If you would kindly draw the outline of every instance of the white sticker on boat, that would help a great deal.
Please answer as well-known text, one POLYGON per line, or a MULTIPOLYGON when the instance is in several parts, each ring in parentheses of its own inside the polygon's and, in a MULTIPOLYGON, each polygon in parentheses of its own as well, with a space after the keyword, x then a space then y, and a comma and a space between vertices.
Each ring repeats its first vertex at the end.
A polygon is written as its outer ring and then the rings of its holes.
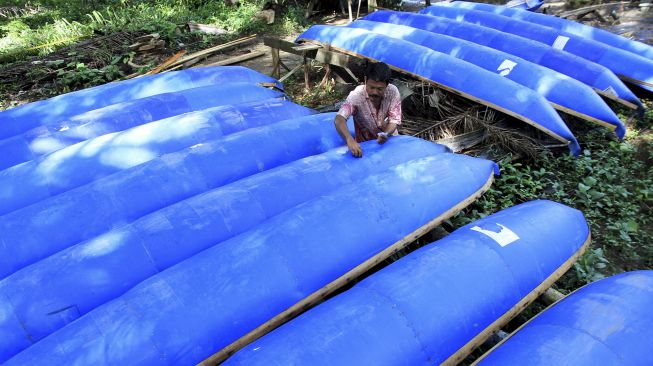
POLYGON ((497 225, 502 228, 499 232, 495 232, 490 230, 485 230, 476 225, 470 229, 479 232, 489 237, 499 244, 502 248, 514 242, 520 238, 512 231, 506 227, 502 225, 497 223, 497 225))
POLYGON ((501 76, 506 76, 510 74, 510 73, 517 64, 516 62, 506 59, 501 63, 497 69, 497 70, 501 76))
POLYGON ((603 90, 605 93, 614 97, 618 97, 618 95, 614 88, 612 86, 608 86, 607 88, 603 90))
POLYGON ((569 37, 563 36, 558 36, 551 47, 561 50, 563 50, 569 40, 569 37))

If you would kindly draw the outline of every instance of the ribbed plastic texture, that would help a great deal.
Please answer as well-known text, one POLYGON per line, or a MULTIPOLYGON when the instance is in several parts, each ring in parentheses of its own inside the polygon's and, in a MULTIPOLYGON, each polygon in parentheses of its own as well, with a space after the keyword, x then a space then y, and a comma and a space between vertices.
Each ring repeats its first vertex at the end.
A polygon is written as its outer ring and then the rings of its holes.
POLYGON ((596 119, 613 126, 617 134, 621 139, 625 134, 625 127, 617 116, 599 96, 589 87, 576 80, 561 74, 555 71, 501 51, 453 37, 395 24, 359 20, 349 25, 349 27, 369 30, 375 33, 405 40, 457 58, 503 76, 533 90, 551 102, 590 118, 596 119))
MULTIPOLYGON (((457 230, 443 239, 411 253, 359 283, 351 289, 320 305, 249 345, 227 361, 224 365, 439 365, 518 303, 579 250, 589 237, 587 222, 579 211, 550 201, 532 201, 505 210, 477 221, 457 230)), ((517 358, 516 362, 503 365, 528 364, 517 358)))
POLYGON ((456 7, 490 12, 544 26, 552 28, 582 37, 600 42, 610 46, 622 49, 653 60, 653 49, 650 45, 621 36, 602 29, 589 26, 578 22, 550 15, 519 10, 482 3, 475 3, 463 1, 450 2, 445 5, 456 7))
POLYGON ((97 308, 18 354, 5 364, 10 365, 33 364, 46 358, 49 365, 89 363, 94 364, 194 364, 204 359, 399 240, 466 200, 487 184, 497 166, 492 162, 460 155, 439 153, 430 157, 405 162, 302 204, 273 217, 254 228, 208 249, 147 279, 118 298, 97 308))
POLYGON ((546 133, 566 142, 573 154, 579 154, 580 148, 574 136, 556 112, 541 95, 521 85, 472 64, 412 43, 363 30, 332 26, 317 25, 310 28, 299 36, 297 40, 316 41, 385 63, 445 86, 465 95, 503 109, 519 116, 530 124, 546 133))
POLYGON ((373 21, 404 25, 415 28, 459 38, 511 54, 561 73, 580 81, 598 90, 611 92, 617 97, 643 107, 641 102, 619 79, 614 73, 607 68, 585 59, 532 40, 478 25, 438 16, 388 11, 378 11, 364 17, 363 19, 373 21))
POLYGON ((401 136, 392 139, 383 146, 374 141, 362 143, 366 156, 362 159, 353 158, 346 147, 338 148, 322 154, 302 159, 252 176, 179 202, 145 216, 130 224, 64 250, 29 266, 0 282, 0 298, 6 297, 8 302, 0 305, 0 313, 9 315, 0 319, 0 334, 19 334, 23 332, 25 336, 14 344, 8 341, 0 343, 0 361, 58 329, 98 306, 118 296, 145 279, 213 245, 252 228, 266 220, 296 205, 409 160, 446 152, 446 147, 415 138, 401 136), (14 319, 18 319, 21 325, 18 329, 14 319), (297 187, 298 179, 303 183, 297 187))
POLYGON ((42 125, 49 125, 81 113, 111 105, 152 96, 159 94, 179 91, 187 89, 233 82, 246 82, 254 84, 264 82, 272 83, 281 89, 281 83, 270 77, 241 66, 214 67, 197 68, 142 77, 106 84, 61 95, 48 99, 20 106, 0 113, 0 138, 5 138, 16 135, 42 125))
MULTIPOLYGON (((436 15, 489 27, 506 33, 510 33, 546 44, 605 66, 619 76, 629 78, 639 82, 653 84, 653 61, 645 57, 589 39, 548 27, 488 12, 452 7, 433 5, 424 9, 420 13, 436 15)), ((643 88, 653 92, 653 87, 637 84, 643 88)))
POLYGON ((333 127, 335 112, 298 118, 247 130, 171 153, 39 202, 0 217, 0 279, 15 271, 72 245, 134 220, 141 216, 189 197, 271 168, 308 156, 318 154, 342 145, 342 140, 333 127))
POLYGON ((653 365, 653 354, 651 354, 651 342, 653 335, 653 271, 637 271, 619 274, 588 285, 578 290, 535 317, 508 339, 483 358, 478 365, 509 365, 514 364, 543 365, 575 365, 582 366, 605 365, 653 365))
POLYGON ((100 178, 147 162, 163 154, 172 152, 250 128, 312 114, 312 110, 287 101, 271 99, 260 101, 216 107, 171 117, 142 125, 120 132, 111 133, 73 145, 31 161, 0 171, 0 215, 4 214, 88 183, 100 178))
POLYGON ((116 104, 86 112, 52 124, 38 127, 23 133, 0 141, 0 169, 4 169, 89 139, 169 117, 217 106, 248 102, 284 96, 281 92, 252 84, 239 82, 208 86, 167 93, 116 104))

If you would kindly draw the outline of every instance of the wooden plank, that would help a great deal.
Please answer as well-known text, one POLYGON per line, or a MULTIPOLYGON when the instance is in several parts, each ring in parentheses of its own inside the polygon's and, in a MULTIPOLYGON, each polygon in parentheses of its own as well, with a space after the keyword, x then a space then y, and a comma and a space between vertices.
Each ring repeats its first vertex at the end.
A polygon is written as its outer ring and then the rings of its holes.
MULTIPOLYGON (((533 301, 549 288, 566 272, 570 269, 573 265, 584 253, 591 242, 591 233, 580 249, 570 258, 566 261, 553 273, 508 312, 494 322, 480 334, 478 340, 476 338, 468 343, 466 346, 460 349, 467 348, 464 352, 470 353, 476 346, 471 347, 471 343, 477 344, 477 342, 486 339, 491 334, 502 327, 529 305, 533 301), (483 333, 486 337, 480 337, 483 333)), ((488 355, 511 337, 507 337, 497 344, 484 355, 488 355)), ((516 330, 511 335, 516 333, 533 320, 535 318, 531 318, 530 320, 523 324, 516 330)), ((456 365, 455 359, 449 359, 442 365, 456 365)), ((462 361, 465 357, 459 349, 460 355, 454 354, 458 360, 462 361)), ((484 357, 483 355, 473 363, 472 366, 478 364, 484 357)), ((555 305, 561 299, 547 308, 547 309, 555 305)))
POLYGON ((620 98, 612 94, 599 89, 594 88, 594 91, 601 96, 607 99, 614 101, 623 105, 631 109, 637 110, 639 107, 635 104, 620 98))
POLYGON ((246 54, 234 57, 208 64, 202 66, 220 66, 229 65, 241 62, 262 56, 265 54, 265 51, 257 51, 251 52, 246 54))
POLYGON ((303 64, 299 64, 285 75, 281 78, 277 80, 280 80, 278 81, 282 83, 293 74, 304 66, 303 64))
POLYGON ((312 44, 308 43, 306 44, 298 45, 291 48, 297 51, 303 51, 316 50, 322 48, 322 46, 320 45, 312 44))
POLYGON ((159 73, 159 72, 167 67, 173 63, 181 57, 186 53, 186 50, 183 50, 179 52, 170 57, 157 67, 151 70, 144 75, 151 75, 159 73))
POLYGON ((563 12, 557 15, 562 18, 567 18, 575 16, 583 15, 592 11, 609 7, 614 6, 623 6, 631 3, 628 1, 623 1, 619 2, 615 2, 593 5, 569 11, 563 12))
POLYGON ((387 248, 320 289, 292 306, 223 349, 219 351, 197 365, 206 366, 215 365, 223 361, 240 349, 273 330, 307 310, 323 301, 332 293, 356 279, 372 268, 403 249, 410 243, 422 236, 472 203, 490 187, 495 176, 491 174, 485 184, 480 189, 457 205, 453 207, 387 248))

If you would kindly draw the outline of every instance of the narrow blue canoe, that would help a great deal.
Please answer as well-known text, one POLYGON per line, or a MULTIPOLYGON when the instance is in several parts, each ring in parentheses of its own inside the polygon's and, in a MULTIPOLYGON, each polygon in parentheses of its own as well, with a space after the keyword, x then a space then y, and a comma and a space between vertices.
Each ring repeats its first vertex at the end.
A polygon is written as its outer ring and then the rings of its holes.
POLYGON ((265 83, 271 83, 281 88, 280 83, 274 79, 250 69, 238 66, 224 66, 218 67, 195 68, 186 70, 165 73, 106 84, 61 95, 48 99, 27 104, 8 110, 0 112, 0 138, 5 138, 16 135, 42 125, 47 125, 58 122, 78 114, 115 104, 148 97, 159 94, 174 92, 199 87, 235 82, 247 82, 252 84, 265 83))
POLYGON ((163 154, 169 153, 251 128, 308 115, 316 112, 288 101, 273 99, 261 101, 216 107, 172 117, 141 125, 122 132, 111 133, 67 147, 34 160, 20 164, 0 172, 0 216, 7 213, 91 182, 102 177, 124 170, 149 161, 163 154))
POLYGON ((449 3, 440 3, 439 5, 490 12, 544 26, 552 28, 585 38, 593 40, 645 57, 649 59, 653 59, 653 49, 650 45, 621 36, 602 29, 593 27, 577 22, 554 16, 503 7, 482 3, 477 3, 462 1, 457 1, 449 3))
POLYGON ((623 83, 614 73, 605 67, 582 58, 541 43, 486 27, 436 16, 392 11, 378 11, 364 17, 365 20, 389 23, 409 26, 415 28, 459 38, 505 52, 559 72, 582 82, 594 88, 596 92, 607 98, 614 100, 631 108, 643 107, 641 102, 623 83))
MULTIPOLYGON (((352 276, 348 273, 367 261, 368 268, 408 242, 413 235, 455 213, 488 188, 497 166, 490 161, 454 154, 437 154, 430 157, 405 162, 302 204, 273 217, 249 231, 214 246, 149 278, 118 298, 95 309, 23 351, 8 361, 6 366, 34 364, 46 359, 49 365, 93 364, 166 365, 184 365, 197 363, 292 307, 299 307, 312 296, 326 296, 332 289, 334 281, 350 281, 352 276)), ((162 240, 161 255, 165 255, 165 248, 172 243, 162 240)))
POLYGON ((570 33, 488 12, 459 8, 433 5, 421 11, 421 13, 435 15, 488 27, 540 42, 581 57, 604 66, 612 71, 623 80, 637 85, 649 91, 653 91, 653 61, 645 57, 589 39, 583 38, 570 33))
POLYGON ((521 9, 531 11, 535 11, 541 7, 545 2, 542 0, 510 0, 504 4, 504 7, 508 8, 521 9))
POLYGON ((580 150, 578 143, 569 129, 555 111, 542 96, 531 90, 499 75, 448 55, 436 52, 423 46, 360 29, 354 29, 343 27, 317 25, 311 27, 297 38, 298 41, 308 41, 327 44, 341 52, 377 61, 381 61, 403 72, 433 83, 445 89, 508 114, 540 130, 567 145, 573 154, 577 155, 580 150))
POLYGON ((130 222, 144 215, 189 197, 274 167, 308 156, 318 154, 342 145, 342 140, 333 127, 334 113, 327 113, 293 119, 266 126, 250 129, 168 154, 132 168, 102 178, 91 183, 41 201, 0 217, 0 279, 26 266, 82 241, 130 222))
POLYGON ((538 366, 558 365, 583 366, 652 365, 651 341, 653 337, 653 271, 636 271, 613 276, 588 285, 576 291, 529 321, 514 334, 485 355, 477 365, 511 365, 518 364, 538 366))
POLYGON ((116 104, 73 116, 67 119, 35 128, 21 134, 0 140, 0 169, 4 169, 61 149, 76 143, 113 132, 120 131, 160 119, 218 106, 276 98, 284 98, 284 94, 278 91, 247 83, 230 83, 202 87, 167 93, 116 104))
POLYGON ((412 137, 400 136, 389 140, 384 146, 374 141, 362 143, 366 158, 356 160, 344 146, 319 155, 305 158, 252 176, 177 203, 143 217, 135 222, 64 250, 29 266, 0 281, 0 298, 6 298, 7 302, 0 302, 0 312, 9 316, 0 317, 0 335, 6 334, 0 344, 0 362, 4 361, 20 351, 100 305, 115 298, 147 278, 209 247, 255 227, 265 220, 297 205, 406 161, 447 152, 445 147, 412 137), (97 250, 100 248, 115 248, 111 250, 97 250), (299 180, 302 187, 296 187, 299 180), (103 273, 99 279, 96 273, 103 273))
POLYGON ((349 27, 363 29, 395 38, 405 40, 457 58, 475 65, 514 81, 533 90, 547 99, 557 109, 616 131, 618 137, 623 138, 625 134, 625 127, 619 118, 597 94, 589 87, 576 80, 561 74, 555 71, 501 51, 450 36, 430 32, 410 27, 388 23, 359 20, 349 25, 349 27))
MULTIPOLYGON (((422 365, 457 364, 490 334, 520 311, 561 276, 582 253, 589 243, 589 228, 581 212, 550 201, 533 201, 510 208, 467 225, 439 241, 417 250, 360 282, 351 289, 318 306, 244 348, 223 364, 228 365, 422 365)), ((502 365, 530 364, 517 358, 515 362, 502 365)))

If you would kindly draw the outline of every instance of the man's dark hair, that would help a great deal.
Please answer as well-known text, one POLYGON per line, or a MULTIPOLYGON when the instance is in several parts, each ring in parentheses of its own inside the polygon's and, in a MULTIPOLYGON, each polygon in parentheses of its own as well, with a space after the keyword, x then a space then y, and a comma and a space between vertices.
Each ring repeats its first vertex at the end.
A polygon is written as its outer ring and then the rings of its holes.
POLYGON ((390 78, 391 74, 391 71, 387 64, 380 62, 377 63, 369 62, 366 67, 365 74, 366 79, 381 82, 389 83, 390 78))

